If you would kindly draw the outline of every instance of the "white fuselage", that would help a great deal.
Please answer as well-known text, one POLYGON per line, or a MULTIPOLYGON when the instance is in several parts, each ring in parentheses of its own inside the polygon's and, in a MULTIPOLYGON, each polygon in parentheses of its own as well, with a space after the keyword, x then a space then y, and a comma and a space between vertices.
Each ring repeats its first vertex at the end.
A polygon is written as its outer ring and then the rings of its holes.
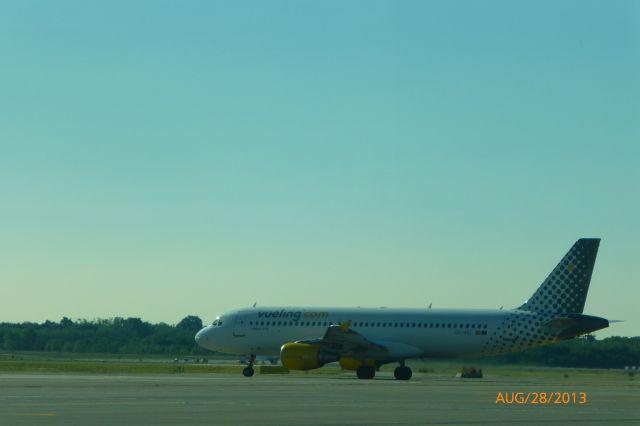
POLYGON ((536 313, 516 310, 479 310, 355 308, 288 307, 257 307, 232 311, 222 315, 211 325, 201 330, 195 337, 199 345, 210 350, 231 354, 278 355, 283 344, 303 340, 321 339, 329 326, 351 321, 350 328, 372 342, 390 342, 396 345, 406 345, 416 349, 418 357, 458 357, 491 355, 543 345, 554 340, 556 336, 540 329, 541 318, 536 313), (518 324, 518 333, 512 326, 518 324))

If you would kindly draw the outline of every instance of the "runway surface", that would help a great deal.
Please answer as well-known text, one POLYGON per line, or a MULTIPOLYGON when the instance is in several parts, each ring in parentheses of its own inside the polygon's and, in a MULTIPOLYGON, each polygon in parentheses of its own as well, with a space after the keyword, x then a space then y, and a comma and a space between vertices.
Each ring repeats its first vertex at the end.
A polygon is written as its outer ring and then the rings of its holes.
POLYGON ((358 380, 349 375, 257 375, 251 378, 224 374, 127 375, 37 374, 0 374, 0 424, 14 425, 25 424, 110 424, 125 425, 155 424, 284 425, 403 425, 548 424, 625 425, 640 424, 640 382, 623 378, 603 380, 511 378, 459 379, 419 375, 407 383, 393 380, 390 373, 381 373, 373 380, 358 380), (587 404, 507 404, 495 403, 499 392, 585 392, 587 404))

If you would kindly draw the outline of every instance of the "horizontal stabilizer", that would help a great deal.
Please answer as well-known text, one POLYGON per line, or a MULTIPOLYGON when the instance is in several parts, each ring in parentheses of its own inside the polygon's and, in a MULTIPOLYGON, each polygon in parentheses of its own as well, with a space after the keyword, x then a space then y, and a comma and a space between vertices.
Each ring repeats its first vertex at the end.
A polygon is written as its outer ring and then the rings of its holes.
POLYGON ((569 338, 588 333, 605 328, 609 327, 609 321, 603 318, 580 314, 570 314, 565 316, 554 318, 542 324, 543 329, 545 328, 554 333, 559 333, 559 337, 565 338, 569 338))

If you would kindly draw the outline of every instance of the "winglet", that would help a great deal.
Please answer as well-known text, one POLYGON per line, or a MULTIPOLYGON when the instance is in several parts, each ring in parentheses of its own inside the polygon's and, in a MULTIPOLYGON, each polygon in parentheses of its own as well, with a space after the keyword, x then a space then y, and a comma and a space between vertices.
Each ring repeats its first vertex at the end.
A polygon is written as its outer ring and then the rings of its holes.
POLYGON ((351 324, 351 320, 348 320, 344 322, 340 325, 341 330, 345 333, 347 333, 351 324))

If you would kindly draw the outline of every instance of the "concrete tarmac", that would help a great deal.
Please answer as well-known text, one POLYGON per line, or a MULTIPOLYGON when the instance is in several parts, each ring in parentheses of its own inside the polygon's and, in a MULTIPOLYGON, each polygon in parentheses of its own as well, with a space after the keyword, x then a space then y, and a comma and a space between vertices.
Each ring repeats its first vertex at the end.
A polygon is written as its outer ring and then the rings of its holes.
POLYGON ((65 374, 0 374, 0 425, 38 424, 49 425, 92 424, 143 425, 195 424, 234 425, 428 425, 538 424, 633 425, 640 424, 640 382, 628 379, 621 374, 620 379, 589 380, 554 378, 539 378, 459 379, 417 374, 408 382, 394 381, 390 372, 382 372, 373 380, 359 380, 350 375, 257 375, 251 378, 224 374, 131 375, 65 374), (513 404, 495 403, 499 392, 524 392, 573 392, 586 394, 587 403, 513 404))

